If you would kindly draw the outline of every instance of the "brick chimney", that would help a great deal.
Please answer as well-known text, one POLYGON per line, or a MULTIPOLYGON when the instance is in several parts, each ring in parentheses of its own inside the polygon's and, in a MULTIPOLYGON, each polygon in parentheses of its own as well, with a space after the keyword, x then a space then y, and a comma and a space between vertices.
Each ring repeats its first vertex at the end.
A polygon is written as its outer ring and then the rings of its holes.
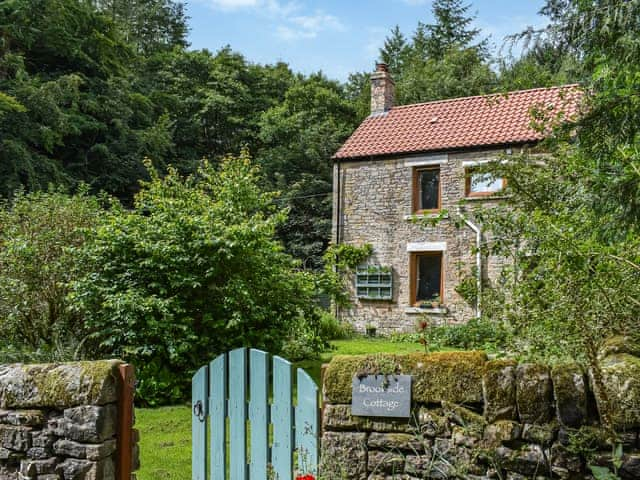
POLYGON ((371 114, 379 114, 388 111, 394 106, 395 92, 395 84, 388 69, 388 65, 384 63, 376 63, 376 70, 371 76, 371 114))

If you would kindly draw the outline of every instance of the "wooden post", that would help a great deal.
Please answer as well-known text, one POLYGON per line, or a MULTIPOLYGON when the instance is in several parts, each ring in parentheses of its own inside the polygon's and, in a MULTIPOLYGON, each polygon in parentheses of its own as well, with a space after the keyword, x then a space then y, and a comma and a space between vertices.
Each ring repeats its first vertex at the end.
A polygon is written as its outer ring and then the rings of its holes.
POLYGON ((135 377, 134 366, 127 364, 119 365, 120 386, 121 385, 118 401, 118 424, 117 447, 118 451, 117 480, 131 480, 132 475, 133 459, 132 457, 134 444, 133 432, 134 416, 134 401, 135 377))
POLYGON ((319 434, 321 437, 324 432, 324 413, 326 400, 325 393, 324 384, 326 371, 329 365, 328 363, 321 364, 320 386, 319 386, 321 394, 321 407, 320 411, 321 417, 319 434))

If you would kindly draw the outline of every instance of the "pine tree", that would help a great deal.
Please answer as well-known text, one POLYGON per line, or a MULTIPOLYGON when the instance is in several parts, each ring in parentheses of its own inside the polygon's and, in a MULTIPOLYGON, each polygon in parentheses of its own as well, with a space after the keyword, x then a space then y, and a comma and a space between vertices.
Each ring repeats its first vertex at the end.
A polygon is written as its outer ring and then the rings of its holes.
POLYGON ((390 35, 386 37, 384 45, 380 50, 380 59, 389 66, 390 71, 396 78, 400 77, 409 52, 409 46, 405 37, 397 24, 391 31, 390 35))
POLYGON ((441 59, 447 51, 454 47, 463 48, 473 48, 482 53, 486 48, 486 40, 474 45, 472 43, 480 33, 480 29, 471 28, 471 24, 476 17, 469 15, 470 5, 465 5, 462 0, 434 0, 432 8, 436 23, 426 25, 426 53, 429 58, 441 59))

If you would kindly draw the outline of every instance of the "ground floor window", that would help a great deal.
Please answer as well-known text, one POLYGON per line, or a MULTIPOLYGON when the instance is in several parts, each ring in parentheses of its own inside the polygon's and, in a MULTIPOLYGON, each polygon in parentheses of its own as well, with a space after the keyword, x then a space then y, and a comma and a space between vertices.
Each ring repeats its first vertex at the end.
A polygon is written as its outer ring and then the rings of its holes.
POLYGON ((411 254, 410 267, 411 282, 410 283, 411 296, 410 301, 411 305, 417 306, 434 303, 441 304, 443 301, 443 252, 416 252, 411 254))

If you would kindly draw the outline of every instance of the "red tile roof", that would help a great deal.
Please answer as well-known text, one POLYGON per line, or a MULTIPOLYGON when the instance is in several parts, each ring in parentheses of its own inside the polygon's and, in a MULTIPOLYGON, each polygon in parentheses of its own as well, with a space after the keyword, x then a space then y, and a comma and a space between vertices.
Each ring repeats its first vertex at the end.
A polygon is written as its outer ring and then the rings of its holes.
POLYGON ((567 120, 575 119, 583 93, 577 85, 568 85, 560 87, 541 88, 482 96, 476 96, 395 107, 385 113, 368 116, 333 157, 341 159, 446 150, 470 147, 514 144, 539 141, 546 137, 544 133, 535 129, 532 114, 533 110, 545 112, 545 117, 567 120))

